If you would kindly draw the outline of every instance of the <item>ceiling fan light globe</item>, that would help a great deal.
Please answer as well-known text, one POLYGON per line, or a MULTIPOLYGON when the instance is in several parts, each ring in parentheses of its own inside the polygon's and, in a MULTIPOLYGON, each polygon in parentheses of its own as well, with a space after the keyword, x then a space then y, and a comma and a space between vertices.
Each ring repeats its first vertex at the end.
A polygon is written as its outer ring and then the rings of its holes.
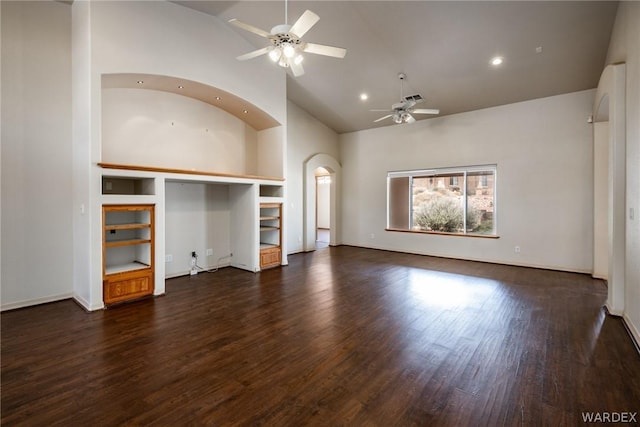
POLYGON ((294 62, 296 65, 300 65, 303 62, 304 58, 302 55, 297 55, 294 60, 294 62))
POLYGON ((396 124, 400 124, 404 121, 403 120, 402 116, 398 115, 395 115, 393 118, 393 119, 396 124))
POLYGON ((269 52, 269 55, 270 59, 274 62, 278 62, 282 54, 281 50, 277 48, 275 48, 269 52))
POLYGON ((283 43, 282 45, 282 49, 284 56, 286 56, 288 58, 292 58, 295 54, 295 49, 291 44, 287 43, 283 43))
POLYGON ((284 68, 290 67, 286 57, 283 55, 279 58, 278 65, 284 68))

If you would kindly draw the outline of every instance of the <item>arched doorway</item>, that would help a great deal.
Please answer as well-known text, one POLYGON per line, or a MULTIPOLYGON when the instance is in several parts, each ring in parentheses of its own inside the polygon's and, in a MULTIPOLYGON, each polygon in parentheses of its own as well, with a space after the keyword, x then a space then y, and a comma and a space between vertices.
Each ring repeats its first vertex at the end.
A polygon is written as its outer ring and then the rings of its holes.
POLYGON ((316 232, 317 228, 316 215, 317 210, 316 177, 315 171, 319 168, 324 168, 328 173, 330 178, 329 217, 329 245, 334 246, 339 245, 340 225, 339 217, 340 185, 342 172, 341 171, 341 166, 336 159, 329 155, 320 153, 312 156, 304 162, 304 185, 303 234, 303 251, 311 251, 315 250, 316 240, 316 232))
POLYGON ((610 314, 619 315, 624 314, 625 278, 625 217, 626 213, 625 194, 626 170, 625 160, 626 142, 625 103, 625 85, 626 73, 625 64, 607 65, 601 76, 597 90, 593 109, 594 113, 594 264, 593 275, 608 280, 608 294, 606 306, 610 314))

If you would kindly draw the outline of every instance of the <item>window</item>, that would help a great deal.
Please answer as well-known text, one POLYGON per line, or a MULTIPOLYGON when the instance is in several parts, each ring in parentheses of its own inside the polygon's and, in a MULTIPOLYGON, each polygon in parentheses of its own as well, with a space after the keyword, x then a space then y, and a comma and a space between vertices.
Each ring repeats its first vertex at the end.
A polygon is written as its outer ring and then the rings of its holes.
POLYGON ((387 230, 426 232, 496 236, 495 219, 495 201, 496 165, 482 166, 412 171, 389 172, 387 180, 387 230))

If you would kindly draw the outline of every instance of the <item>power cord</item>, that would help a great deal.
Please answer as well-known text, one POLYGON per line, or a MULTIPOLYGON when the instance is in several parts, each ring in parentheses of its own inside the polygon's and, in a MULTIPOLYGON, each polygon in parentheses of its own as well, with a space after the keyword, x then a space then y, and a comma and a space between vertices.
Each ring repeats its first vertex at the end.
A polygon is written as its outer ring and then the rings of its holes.
POLYGON ((209 273, 213 273, 219 271, 220 261, 224 259, 230 258, 234 255, 231 253, 229 255, 223 256, 217 259, 216 267, 213 269, 206 270, 205 272, 209 273))

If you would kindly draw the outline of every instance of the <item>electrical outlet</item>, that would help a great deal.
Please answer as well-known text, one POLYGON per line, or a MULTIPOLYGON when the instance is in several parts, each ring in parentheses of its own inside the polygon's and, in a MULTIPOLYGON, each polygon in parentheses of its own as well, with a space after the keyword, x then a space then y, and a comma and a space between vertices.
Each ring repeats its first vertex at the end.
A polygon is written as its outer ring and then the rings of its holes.
POLYGON ((212 256, 213 254, 213 249, 209 248, 210 249, 206 249, 206 256, 212 256))
POLYGON ((520 246, 515 246, 514 249, 515 253, 520 253, 521 251, 521 250, 520 246))
POLYGON ((172 262, 173 260, 173 258, 171 254, 167 254, 166 256, 165 254, 165 262, 172 262))

